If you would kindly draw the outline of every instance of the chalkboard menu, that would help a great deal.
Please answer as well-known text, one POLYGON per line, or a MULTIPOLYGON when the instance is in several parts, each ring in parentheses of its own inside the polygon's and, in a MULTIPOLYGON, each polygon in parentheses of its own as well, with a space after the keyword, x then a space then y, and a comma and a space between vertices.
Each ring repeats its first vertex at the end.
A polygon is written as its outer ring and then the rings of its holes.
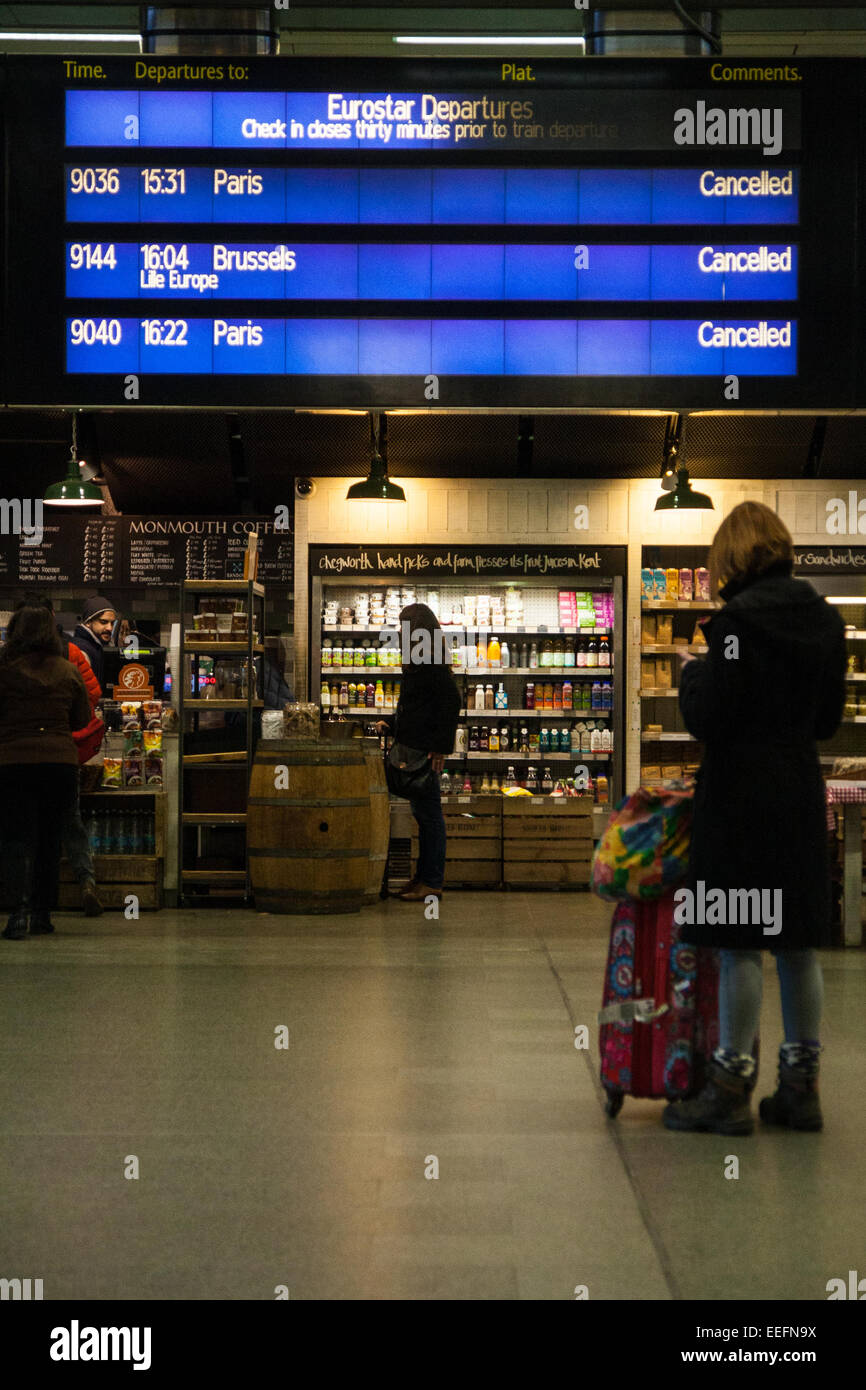
POLYGON ((255 531, 259 534, 259 579, 261 583, 292 587, 294 556, 292 530, 279 530, 273 517, 234 518, 225 516, 188 518, 129 516, 107 518, 52 514, 46 507, 38 545, 29 543, 24 536, 7 536, 0 551, 0 582, 29 588, 88 587, 110 593, 113 588, 175 586, 185 579, 242 579, 248 532, 255 531))
POLYGON ((856 59, 751 64, 740 69, 709 61, 536 62, 255 59, 242 64, 101 60, 7 58, 10 308, 7 342, 8 392, 12 403, 256 406, 595 406, 838 407, 853 403, 857 365, 857 170, 864 64, 856 59))

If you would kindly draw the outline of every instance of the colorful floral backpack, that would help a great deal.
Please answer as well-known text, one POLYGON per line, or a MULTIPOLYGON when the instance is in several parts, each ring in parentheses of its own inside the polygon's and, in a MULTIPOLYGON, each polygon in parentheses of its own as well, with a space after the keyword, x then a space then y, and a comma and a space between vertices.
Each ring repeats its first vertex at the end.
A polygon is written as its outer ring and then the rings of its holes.
POLYGON ((678 782, 661 787, 641 787, 619 803, 596 849, 592 865, 591 888, 601 898, 607 900, 633 899, 650 900, 659 898, 686 876, 688 867, 694 788, 692 783, 678 782))

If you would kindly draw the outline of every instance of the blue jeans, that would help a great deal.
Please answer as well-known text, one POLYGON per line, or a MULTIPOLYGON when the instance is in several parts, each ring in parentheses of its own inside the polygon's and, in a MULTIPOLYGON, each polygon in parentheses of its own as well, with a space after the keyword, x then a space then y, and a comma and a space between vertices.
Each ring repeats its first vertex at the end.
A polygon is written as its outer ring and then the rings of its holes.
POLYGON ((81 816, 79 791, 77 783, 75 801, 62 815, 61 824, 63 851, 80 884, 94 877, 94 871, 88 833, 81 816))
MULTIPOLYGON (((720 954, 720 984, 719 997, 720 1047, 750 1056, 759 1023, 762 994, 762 951, 721 949, 720 954)), ((785 1042, 818 1042, 823 1001, 823 978, 816 952, 811 949, 774 950, 780 984, 785 1042)))
POLYGON ((416 871, 417 879, 430 888, 438 891, 443 887, 447 847, 445 823, 442 811, 438 776, 434 775, 430 790, 424 796, 410 799, 410 807, 419 827, 419 854, 416 871))

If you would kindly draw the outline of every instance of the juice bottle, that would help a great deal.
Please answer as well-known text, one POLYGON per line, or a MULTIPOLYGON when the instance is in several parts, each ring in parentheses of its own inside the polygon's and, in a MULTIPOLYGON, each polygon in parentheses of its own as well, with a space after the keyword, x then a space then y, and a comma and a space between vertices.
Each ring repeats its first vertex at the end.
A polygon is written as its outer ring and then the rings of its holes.
POLYGON ((539 661, 537 644, 533 642, 531 646, 529 658, 529 669, 537 669, 539 665, 539 661))
POLYGON ((499 739, 500 749, 503 753, 509 751, 511 743, 510 733, 507 725, 501 725, 499 733, 499 739))
POLYGON ((535 695, 536 687, 534 682, 527 682, 525 688, 525 710, 533 710, 535 707, 535 695))
POLYGON ((485 706, 484 697, 484 686, 479 683, 475 685, 474 706, 476 710, 483 710, 485 706))
POLYGON ((495 707, 495 698, 492 684, 487 684, 485 688, 485 702, 484 706, 485 710, 493 710, 495 707))
POLYGON ((609 668, 611 664, 609 636, 603 635, 598 638, 598 666, 609 668))
POLYGON ((374 707, 379 710, 383 710, 385 706, 385 695, 383 683, 381 679, 375 681, 374 694, 374 707))
POLYGON ((575 643, 569 641, 565 643, 563 657, 563 663, 566 668, 573 668, 576 663, 575 643))
POLYGON ((578 668, 584 668, 587 664, 587 643, 586 639, 580 639, 577 645, 576 656, 576 664, 578 668))
POLYGON ((562 639, 557 639, 553 648, 553 659, 552 663, 554 667, 561 668, 564 663, 564 651, 562 639))
POLYGON ((497 636, 492 636, 487 648, 487 665, 492 669, 496 669, 500 667, 501 663, 501 647, 497 636))
POLYGON ((587 656, 586 663, 587 667, 594 668, 598 667, 599 663, 598 652, 598 639, 592 636, 587 643, 587 656))
POLYGON ((501 643, 501 669, 509 669, 511 664, 511 653, 506 640, 501 643))
POLYGON ((348 683, 344 682, 340 687, 339 698, 339 702, 340 708, 348 708, 349 704, 349 700, 348 683))
POLYGON ((384 709, 393 711, 394 706, 393 691, 393 684, 390 682, 386 682, 384 686, 384 709))
POLYGON ((500 740, 498 727, 494 725, 489 729, 488 749, 492 753, 500 751, 500 740))
POLYGON ((376 686, 371 682, 369 682, 366 687, 366 708, 375 708, 376 706, 375 696, 376 686))
POLYGON ((545 683, 543 690, 543 710, 552 710, 554 707, 554 688, 552 683, 545 683))
POLYGON ((320 695, 320 705, 323 712, 330 709, 330 690, 328 684, 323 681, 322 683, 320 695))
POLYGON ((558 682, 554 684, 552 692, 552 710, 563 710, 563 684, 558 682))
POLYGON ((564 680, 562 688, 562 697, 561 708, 565 711, 571 711, 573 708, 573 683, 568 680, 564 680))
POLYGON ((550 640, 546 640, 543 644, 540 662, 541 666, 545 668, 550 668, 553 664, 553 645, 550 640))
POLYGON ((489 752, 489 729, 487 725, 481 726, 479 737, 479 751, 484 752, 489 752))
POLYGON ((357 685, 353 682, 348 683, 348 708, 354 708, 357 704, 357 685))
POLYGON ((504 687, 503 682, 499 682, 499 686, 494 698, 494 707, 500 710, 504 710, 508 708, 508 697, 504 687))

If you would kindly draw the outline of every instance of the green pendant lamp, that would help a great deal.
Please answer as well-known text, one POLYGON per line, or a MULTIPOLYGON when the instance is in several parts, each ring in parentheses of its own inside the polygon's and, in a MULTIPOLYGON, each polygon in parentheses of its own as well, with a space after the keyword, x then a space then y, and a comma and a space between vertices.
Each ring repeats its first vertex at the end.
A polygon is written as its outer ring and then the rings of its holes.
POLYGON ((72 423, 72 441, 66 476, 61 482, 50 485, 46 490, 43 501, 46 506, 85 507, 101 506, 104 500, 101 489, 93 483, 82 479, 78 458, 77 431, 77 413, 73 413, 72 423))
POLYGON ((368 478, 351 486, 346 494, 347 500, 386 501, 406 502, 406 497, 403 488, 388 479, 386 464, 380 452, 379 441, 381 421, 378 415, 371 419, 372 447, 372 456, 368 478))
POLYGON ((676 484, 672 491, 666 491, 656 500, 655 511, 687 510, 694 509, 714 509, 714 504, 708 495, 696 492, 692 489, 689 479, 688 471, 685 467, 677 468, 676 479, 676 484))

